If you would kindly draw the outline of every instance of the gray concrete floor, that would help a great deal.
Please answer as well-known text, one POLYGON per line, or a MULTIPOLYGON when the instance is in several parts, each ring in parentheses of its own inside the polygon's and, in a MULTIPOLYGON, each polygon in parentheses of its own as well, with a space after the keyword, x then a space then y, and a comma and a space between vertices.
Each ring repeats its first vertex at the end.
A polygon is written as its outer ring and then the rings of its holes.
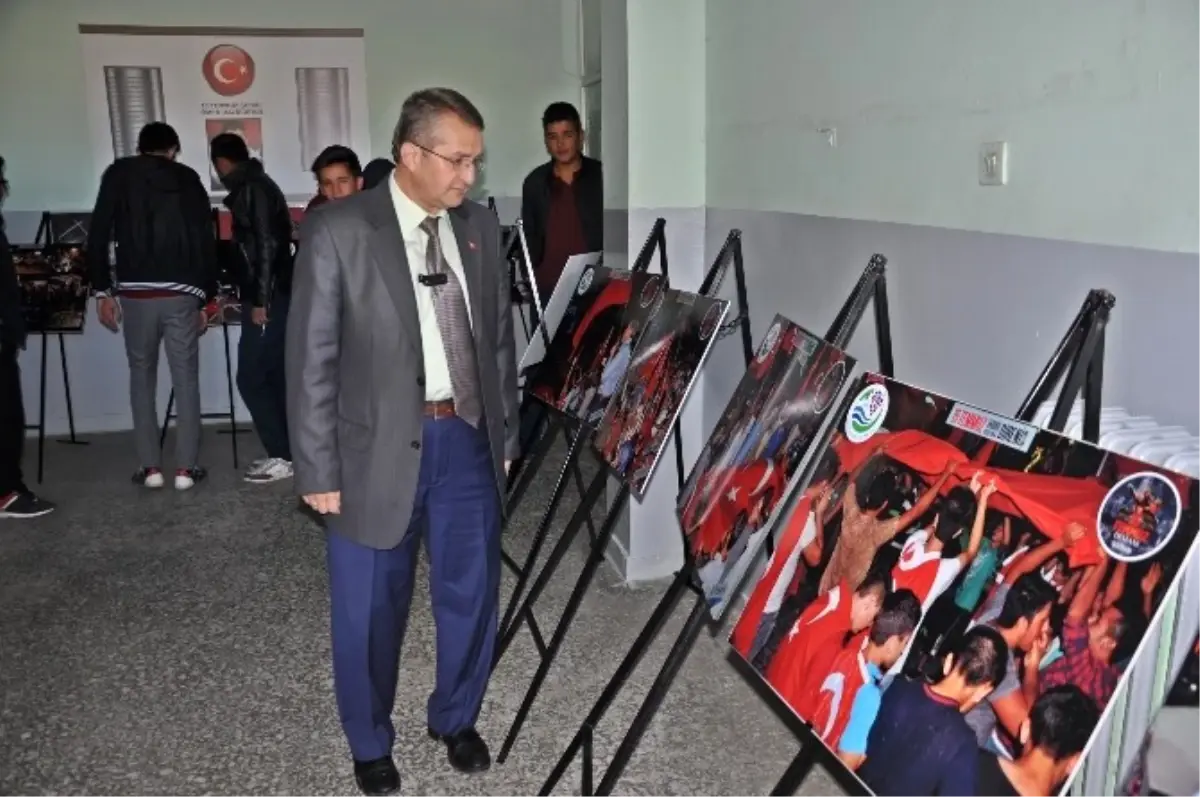
MULTIPOLYGON (((355 793, 349 759, 336 716, 329 663, 328 602, 320 528, 297 509, 289 484, 245 485, 232 467, 228 437, 209 429, 204 440, 210 480, 191 493, 147 492, 131 485, 132 441, 127 435, 89 436, 86 448, 47 442, 46 480, 38 490, 61 505, 57 513, 32 521, 0 520, 0 793, 311 794, 355 793)), ((403 656, 396 714, 398 761, 408 794, 534 794, 661 595, 663 586, 629 589, 606 566, 590 592, 507 763, 470 778, 450 770, 441 747, 424 736, 425 701, 432 686, 434 629, 422 567, 403 656)), ((794 734, 729 661, 723 632, 702 635, 618 786, 618 794, 766 794, 798 746, 794 734)), ((536 650, 523 632, 493 676, 478 728, 497 752, 537 665, 536 650)), ((596 734, 598 774, 634 713, 686 612, 681 607, 596 734)), ((522 560, 551 484, 541 478, 506 532, 506 549, 522 560)), ((585 559, 582 540, 569 556, 538 607, 547 635, 585 559)), ((802 794, 842 794, 826 771, 818 766, 801 787, 802 794)), ((578 793, 578 766, 573 766, 557 793, 578 793)), ((240 435, 243 463, 258 452, 252 435, 240 435)), ((36 453, 32 444, 25 460, 32 472, 36 453)), ((515 582, 506 572, 505 596, 515 582)), ((574 508, 572 493, 561 518, 574 508)))

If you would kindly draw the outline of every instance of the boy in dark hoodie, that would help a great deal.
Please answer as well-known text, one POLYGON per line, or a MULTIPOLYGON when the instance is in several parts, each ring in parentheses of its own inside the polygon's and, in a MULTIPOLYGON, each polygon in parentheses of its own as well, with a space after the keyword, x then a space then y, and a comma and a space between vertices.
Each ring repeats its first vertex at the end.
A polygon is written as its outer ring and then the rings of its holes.
POLYGON ((164 122, 152 122, 140 130, 137 155, 117 160, 104 172, 92 216, 87 251, 88 274, 97 296, 97 312, 100 322, 114 332, 122 327, 130 370, 130 396, 139 466, 132 480, 151 489, 164 486, 156 402, 159 349, 165 344, 177 412, 175 489, 188 490, 206 475, 198 463, 201 429, 198 340, 206 325, 203 307, 215 295, 217 276, 214 227, 210 199, 196 171, 175 161, 181 148, 177 132, 164 122))
MULTIPOLYGON (((19 351, 25 348, 26 332, 19 285, 2 218, 0 216, 0 518, 30 518, 47 514, 56 508, 53 504, 37 497, 25 486, 21 469, 21 461, 26 433, 22 389, 19 366, 19 351)), ((6 197, 8 190, 4 159, 0 156, 0 205, 6 197)))

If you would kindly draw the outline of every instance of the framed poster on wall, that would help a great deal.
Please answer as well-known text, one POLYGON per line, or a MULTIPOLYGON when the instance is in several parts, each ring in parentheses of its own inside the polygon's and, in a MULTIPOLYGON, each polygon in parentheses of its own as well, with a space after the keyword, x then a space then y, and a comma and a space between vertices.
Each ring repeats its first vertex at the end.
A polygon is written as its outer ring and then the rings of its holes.
POLYGON ((313 194, 312 161, 325 146, 342 143, 361 153, 371 152, 365 76, 365 54, 362 29, 259 29, 80 25, 87 107, 97 179, 112 160, 136 153, 138 131, 150 121, 165 121, 177 129, 182 145, 180 160, 206 176, 212 193, 225 192, 208 161, 208 141, 223 131, 240 135, 286 194, 313 194))

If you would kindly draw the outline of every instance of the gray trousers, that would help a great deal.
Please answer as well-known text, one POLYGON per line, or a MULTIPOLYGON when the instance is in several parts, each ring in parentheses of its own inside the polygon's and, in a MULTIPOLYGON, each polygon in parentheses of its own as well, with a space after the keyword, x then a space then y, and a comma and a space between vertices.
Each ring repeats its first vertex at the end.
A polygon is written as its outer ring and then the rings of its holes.
POLYGON ((200 333, 198 326, 200 304, 197 297, 181 294, 169 297, 137 298, 121 297, 124 337, 130 373, 130 395, 136 448, 140 467, 161 467, 160 427, 156 409, 157 381, 160 344, 164 344, 175 395, 176 427, 176 468, 191 468, 198 464, 201 430, 198 344, 200 333))

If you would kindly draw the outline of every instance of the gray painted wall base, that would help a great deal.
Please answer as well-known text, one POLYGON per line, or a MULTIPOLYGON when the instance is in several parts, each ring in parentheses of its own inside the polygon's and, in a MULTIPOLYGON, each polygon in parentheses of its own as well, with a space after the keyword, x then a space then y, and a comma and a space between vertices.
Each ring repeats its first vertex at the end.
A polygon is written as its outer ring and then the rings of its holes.
MULTIPOLYGON (((926 227, 778 213, 709 209, 706 217, 707 252, 714 256, 730 228, 742 229, 752 323, 756 340, 776 311, 816 332, 825 330, 873 252, 888 256, 888 285, 897 378, 1004 413, 1015 410, 1071 322, 1090 288, 1108 288, 1117 298, 1108 332, 1103 403, 1199 431, 1200 359, 1198 352, 1200 256, 926 227)), ((713 425, 742 372, 736 345, 727 339, 705 371, 707 422, 713 425)), ((868 314, 849 349, 868 368, 877 367, 873 320, 868 314)))

